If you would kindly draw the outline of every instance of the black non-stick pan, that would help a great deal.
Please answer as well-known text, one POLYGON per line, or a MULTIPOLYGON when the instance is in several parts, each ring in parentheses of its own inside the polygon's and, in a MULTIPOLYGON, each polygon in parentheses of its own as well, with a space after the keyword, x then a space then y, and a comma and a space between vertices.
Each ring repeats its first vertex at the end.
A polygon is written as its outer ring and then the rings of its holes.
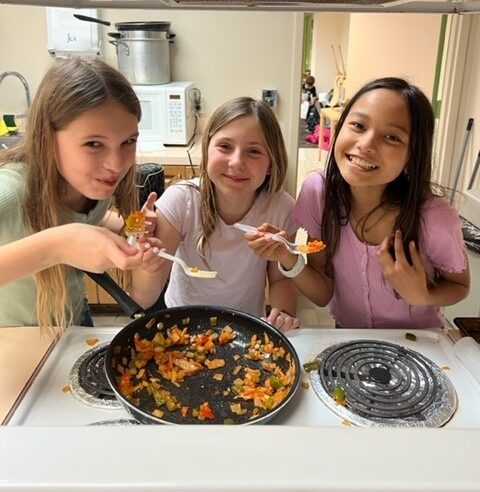
MULTIPOLYGON (((120 331, 111 342, 107 352, 105 366, 108 380, 120 402, 141 423, 196 424, 242 424, 265 423, 284 408, 291 400, 300 383, 300 364, 297 354, 288 339, 267 322, 256 317, 236 310, 214 306, 185 306, 165 309, 145 316, 140 307, 123 291, 118 286, 112 287, 113 280, 106 280, 107 276, 92 274, 91 277, 112 295, 129 315, 138 317, 120 331), (182 329, 187 326, 189 335, 203 334, 208 330, 218 333, 228 324, 237 336, 225 345, 216 345, 215 353, 208 358, 225 360, 225 366, 214 370, 202 370, 177 385, 159 375, 157 363, 152 358, 145 367, 149 378, 153 378, 184 407, 188 407, 189 411, 183 416, 179 408, 170 412, 164 404, 160 407, 147 389, 137 391, 133 398, 124 396, 120 388, 119 382, 122 375, 129 366, 135 349, 134 337, 152 340, 159 330, 166 337, 169 329, 175 325, 182 329), (263 382, 274 374, 265 368, 262 362, 274 362, 270 358, 259 360, 246 359, 251 338, 256 335, 260 345, 264 343, 265 335, 277 347, 283 348, 285 355, 274 361, 283 372, 294 369, 294 375, 281 402, 269 409, 259 409, 255 415, 253 401, 238 398, 231 389, 236 378, 242 378, 246 367, 259 370, 263 382), (207 401, 215 418, 200 420, 194 414, 193 409, 197 409, 207 401), (232 411, 231 404, 241 403, 244 414, 240 415, 232 411), (160 417, 153 415, 154 411, 159 409, 165 413, 160 417), (222 374, 223 378, 219 380, 212 376, 222 374)), ((132 377, 133 384, 139 381, 132 377)))

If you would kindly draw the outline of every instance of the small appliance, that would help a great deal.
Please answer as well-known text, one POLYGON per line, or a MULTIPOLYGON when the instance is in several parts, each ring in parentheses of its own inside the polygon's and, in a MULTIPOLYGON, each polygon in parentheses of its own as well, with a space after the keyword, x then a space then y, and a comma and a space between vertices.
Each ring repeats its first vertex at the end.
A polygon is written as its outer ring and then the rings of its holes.
POLYGON ((138 152, 146 152, 156 150, 168 145, 188 145, 193 136, 195 127, 194 90, 193 82, 172 82, 167 84, 157 85, 132 85, 140 101, 142 112, 142 116, 139 126, 139 137, 137 145, 138 152))

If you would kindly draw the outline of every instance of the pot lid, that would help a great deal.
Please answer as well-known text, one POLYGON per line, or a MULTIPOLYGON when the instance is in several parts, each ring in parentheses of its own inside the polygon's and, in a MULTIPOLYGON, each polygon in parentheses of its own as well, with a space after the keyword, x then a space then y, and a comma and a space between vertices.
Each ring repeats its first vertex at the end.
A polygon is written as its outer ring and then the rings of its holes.
POLYGON ((169 22, 157 21, 152 22, 124 22, 116 23, 115 26, 118 31, 169 31, 171 23, 169 22))

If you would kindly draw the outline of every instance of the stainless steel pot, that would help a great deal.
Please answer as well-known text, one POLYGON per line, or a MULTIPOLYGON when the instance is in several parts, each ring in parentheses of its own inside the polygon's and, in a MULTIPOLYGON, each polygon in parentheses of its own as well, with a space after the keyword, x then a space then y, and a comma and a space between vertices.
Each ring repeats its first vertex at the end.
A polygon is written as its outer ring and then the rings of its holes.
POLYGON ((115 24, 118 32, 108 34, 116 39, 108 41, 115 46, 118 60, 118 70, 133 84, 145 85, 156 84, 165 84, 170 82, 170 53, 169 46, 173 41, 175 35, 170 32, 170 22, 123 22, 115 24))
MULTIPOLYGON (((170 52, 169 47, 176 35, 170 32, 171 22, 153 21, 151 22, 122 22, 114 24, 118 32, 107 33, 113 39, 109 41, 116 49, 119 70, 133 85, 148 85, 165 84, 170 82, 170 52)), ((110 26, 110 22, 78 14, 73 14, 78 20, 98 23, 103 25, 110 26)))

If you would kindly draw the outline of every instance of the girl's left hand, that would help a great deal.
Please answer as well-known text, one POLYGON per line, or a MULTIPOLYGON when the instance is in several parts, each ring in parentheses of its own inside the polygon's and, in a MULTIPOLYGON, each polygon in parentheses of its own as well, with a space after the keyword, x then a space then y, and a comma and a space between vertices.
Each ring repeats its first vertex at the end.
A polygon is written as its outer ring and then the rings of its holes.
POLYGON ((389 282, 398 294, 402 298, 411 305, 425 305, 428 301, 429 294, 427 286, 427 280, 425 271, 418 251, 413 240, 409 244, 409 250, 412 261, 412 266, 407 260, 403 246, 401 230, 397 230, 394 235, 393 244, 394 244, 395 260, 389 252, 389 247, 392 241, 392 236, 386 237, 381 244, 377 254, 383 273, 384 278, 389 282))
POLYGON ((281 332, 284 333, 292 329, 299 328, 300 322, 297 318, 274 307, 273 307, 269 315, 266 320, 281 332))
POLYGON ((138 237, 137 247, 143 251, 143 255, 142 262, 139 268, 147 272, 152 273, 156 273, 163 269, 163 268, 168 261, 159 256, 153 252, 154 248, 163 249, 163 243, 159 239, 142 235, 139 239, 138 237))
POLYGON ((152 236, 156 228, 157 216, 154 210, 154 204, 157 199, 157 192, 151 192, 148 197, 146 202, 142 206, 141 210, 145 216, 145 234, 148 236, 152 236))

